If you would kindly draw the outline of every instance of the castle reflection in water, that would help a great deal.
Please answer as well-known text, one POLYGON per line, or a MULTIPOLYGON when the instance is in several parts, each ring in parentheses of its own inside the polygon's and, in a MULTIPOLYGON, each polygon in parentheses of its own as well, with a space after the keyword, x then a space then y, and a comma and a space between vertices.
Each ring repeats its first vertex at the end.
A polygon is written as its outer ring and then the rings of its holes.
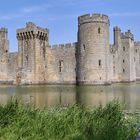
POLYGON ((17 97, 24 101, 26 103, 33 103, 38 107, 42 107, 46 106, 47 107, 62 106, 66 106, 71 105, 77 103, 83 104, 84 106, 88 106, 93 107, 106 104, 110 101, 114 99, 118 99, 121 103, 125 104, 125 109, 131 111, 129 110, 136 111, 140 111, 140 83, 125 83, 121 84, 114 84, 110 86, 85 86, 65 85, 48 85, 24 86, 19 87, 11 86, 0 86, 0 104, 6 104, 7 102, 12 96, 17 97))

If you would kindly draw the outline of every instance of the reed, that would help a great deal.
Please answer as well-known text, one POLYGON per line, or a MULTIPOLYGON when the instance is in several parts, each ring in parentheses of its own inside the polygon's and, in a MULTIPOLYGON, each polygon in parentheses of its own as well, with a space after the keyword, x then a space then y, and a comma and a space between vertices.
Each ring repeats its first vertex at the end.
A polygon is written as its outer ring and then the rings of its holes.
POLYGON ((133 140, 136 135, 136 128, 134 125, 136 121, 135 117, 128 117, 124 114, 123 109, 118 101, 113 101, 107 104, 105 107, 101 106, 94 109, 88 108, 81 105, 76 104, 65 108, 60 107, 54 108, 48 108, 38 109, 31 105, 25 105, 17 100, 13 100, 8 102, 5 106, 0 106, 0 140, 133 140))

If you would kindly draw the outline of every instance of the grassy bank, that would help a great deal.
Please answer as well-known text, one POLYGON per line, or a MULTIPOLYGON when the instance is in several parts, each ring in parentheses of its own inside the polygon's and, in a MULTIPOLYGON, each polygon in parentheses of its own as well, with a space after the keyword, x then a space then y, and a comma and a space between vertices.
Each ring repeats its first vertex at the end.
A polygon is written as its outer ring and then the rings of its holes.
POLYGON ((134 126, 137 120, 132 117, 125 117, 123 110, 120 104, 116 101, 111 102, 104 107, 99 107, 93 110, 79 105, 75 105, 65 108, 41 109, 37 109, 29 105, 24 105, 19 102, 15 100, 11 102, 4 106, 0 106, 0 140, 134 140, 136 133, 136 129, 134 126))

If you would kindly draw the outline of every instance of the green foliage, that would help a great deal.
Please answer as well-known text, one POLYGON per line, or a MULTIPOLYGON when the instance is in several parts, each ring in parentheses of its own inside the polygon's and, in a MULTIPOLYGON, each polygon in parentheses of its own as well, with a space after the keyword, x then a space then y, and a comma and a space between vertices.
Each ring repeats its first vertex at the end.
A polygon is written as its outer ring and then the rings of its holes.
POLYGON ((136 130, 133 123, 136 123, 136 119, 132 119, 132 117, 128 117, 126 118, 124 112, 123 114, 123 109, 120 104, 116 101, 111 102, 104 107, 101 106, 93 110, 89 108, 84 107, 80 105, 74 105, 66 108, 62 108, 58 107, 59 108, 43 109, 36 109, 35 107, 28 105, 24 105, 18 101, 16 100, 10 102, 4 106, 0 106, 0 140, 129 140, 133 140, 136 134, 136 130))

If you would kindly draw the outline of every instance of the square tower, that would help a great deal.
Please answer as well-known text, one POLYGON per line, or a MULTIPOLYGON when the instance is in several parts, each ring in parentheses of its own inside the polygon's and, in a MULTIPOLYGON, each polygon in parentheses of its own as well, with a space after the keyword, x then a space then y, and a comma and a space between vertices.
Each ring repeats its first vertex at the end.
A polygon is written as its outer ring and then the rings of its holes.
POLYGON ((16 80, 18 85, 20 82, 25 83, 36 83, 43 82, 47 79, 45 79, 46 71, 46 47, 50 46, 49 45, 49 33, 48 29, 44 29, 35 25, 35 24, 31 22, 27 22, 29 23, 26 23, 26 27, 21 29, 19 29, 17 30, 18 48, 19 53, 18 56, 18 65, 17 78, 16 80))

